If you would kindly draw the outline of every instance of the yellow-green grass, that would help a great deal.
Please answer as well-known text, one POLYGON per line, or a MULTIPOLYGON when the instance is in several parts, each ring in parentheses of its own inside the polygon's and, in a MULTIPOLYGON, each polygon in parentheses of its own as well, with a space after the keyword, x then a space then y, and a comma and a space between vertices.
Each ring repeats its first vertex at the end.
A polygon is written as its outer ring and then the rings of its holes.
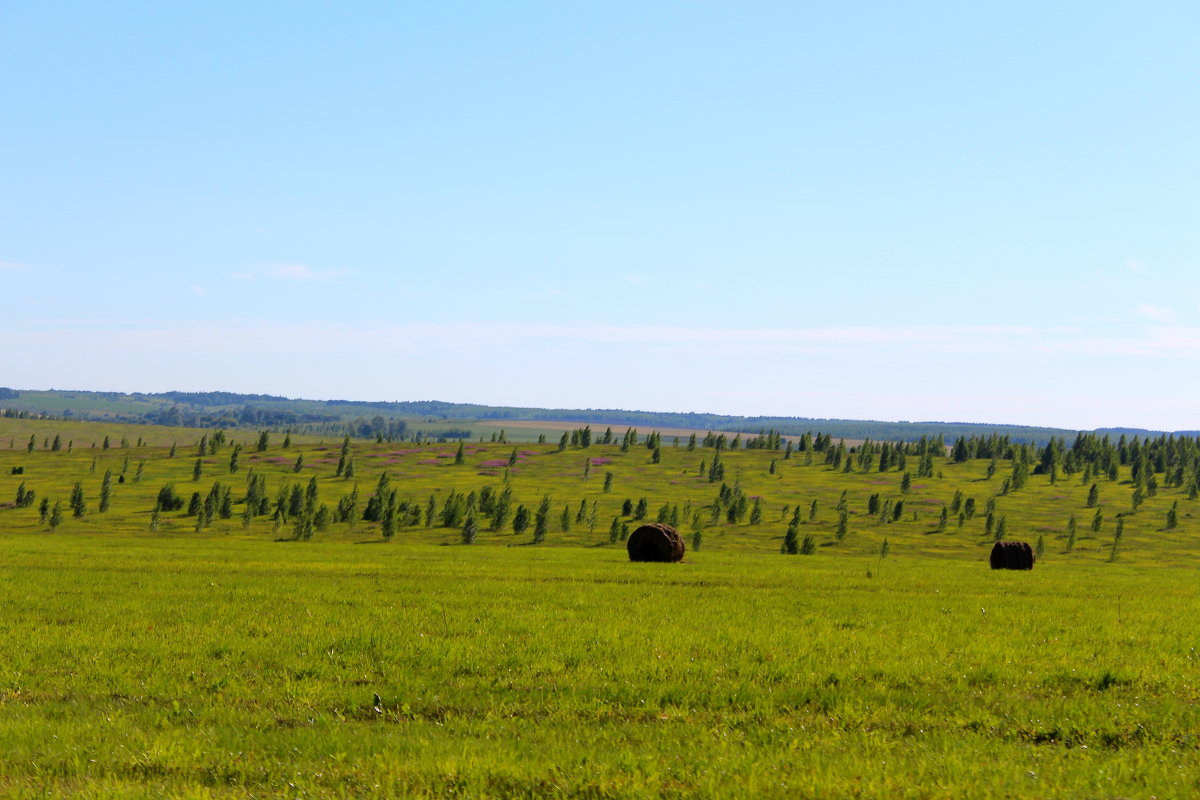
POLYGON ((148 531, 154 496, 169 481, 185 496, 221 480, 241 498, 249 467, 268 476, 268 493, 316 477, 322 502, 332 505, 357 482, 363 503, 385 468, 403 500, 502 486, 511 445, 464 445, 464 465, 453 464, 456 445, 352 444, 355 480, 335 478, 340 441, 280 447, 279 435, 265 454, 243 449, 238 474, 228 474, 230 447, 202 459, 203 477, 193 483, 194 448, 56 452, 0 449, 0 501, 11 501, 18 483, 64 504, 75 480, 84 486, 90 511, 49 533, 34 508, 0 510, 0 618, 5 657, 0 663, 0 795, 48 796, 903 797, 1188 797, 1200 792, 1200 684, 1197 504, 1178 489, 1162 489, 1126 521, 1119 558, 1109 562, 1115 514, 1129 510, 1128 472, 1098 485, 1107 517, 1099 537, 1090 538, 1087 484, 1036 476, 1020 491, 995 500, 1013 539, 1046 538, 1047 553, 1032 572, 989 571, 982 510, 1011 465, 985 480, 986 461, 935 464, 941 478, 915 479, 912 493, 901 496, 899 473, 845 473, 764 451, 723 452, 727 482, 764 499, 762 524, 710 524, 706 508, 720 487, 697 474, 712 450, 663 447, 658 465, 645 447, 568 450, 522 444, 508 479, 516 502, 532 507, 550 493, 554 511, 546 545, 484 526, 476 546, 461 546, 459 530, 404 527, 385 543, 376 524, 336 525, 296 543, 266 518, 217 520, 201 534, 182 512, 164 515, 158 534, 148 531), (653 517, 662 504, 692 505, 704 518, 703 546, 678 565, 631 564, 607 531, 624 498, 644 497, 653 517), (819 546, 813 556, 779 556, 783 532, 796 504, 819 546), (958 488, 977 501, 976 519, 936 532, 937 513, 958 488), (876 492, 918 511, 889 524, 866 516, 867 497, 876 492), (106 514, 95 511, 103 473, 119 474, 128 455, 131 462, 106 514), (580 499, 599 504, 596 530, 573 522, 580 499), (836 505, 844 490, 850 516, 845 540, 835 541, 836 505), (1077 516, 1079 542, 1066 553, 1066 520, 1077 516), (1179 528, 1162 531, 1167 508, 1179 501, 1179 528), (571 507, 572 529, 558 530, 563 504, 571 507), (583 479, 584 458, 608 459, 583 479), (614 473, 613 492, 603 492, 604 473, 614 473))
POLYGON ((993 573, 968 560, 899 558, 866 579, 861 558, 789 558, 741 553, 703 553, 683 565, 633 565, 613 548, 356 547, 330 540, 287 545, 215 537, 156 539, 89 535, 20 535, 0 538, 6 656, 0 671, 0 792, 33 796, 453 796, 1185 797, 1199 790, 1200 672, 1193 621, 1199 601, 1193 570, 1054 561, 1030 573, 993 573))

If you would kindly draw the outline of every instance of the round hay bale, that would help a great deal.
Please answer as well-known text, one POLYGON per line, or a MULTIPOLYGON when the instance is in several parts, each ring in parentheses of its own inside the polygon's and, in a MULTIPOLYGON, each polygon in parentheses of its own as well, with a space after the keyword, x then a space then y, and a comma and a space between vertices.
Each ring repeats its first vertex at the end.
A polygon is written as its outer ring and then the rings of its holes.
POLYGON ((1029 570, 1033 568, 1036 558, 1033 547, 1028 542, 1008 541, 1001 541, 995 543, 990 555, 990 565, 992 569, 1029 570))
POLYGON ((672 563, 682 561, 685 551, 684 538, 672 527, 666 524, 656 523, 643 525, 630 534, 627 541, 627 548, 630 560, 637 562, 663 562, 672 563))

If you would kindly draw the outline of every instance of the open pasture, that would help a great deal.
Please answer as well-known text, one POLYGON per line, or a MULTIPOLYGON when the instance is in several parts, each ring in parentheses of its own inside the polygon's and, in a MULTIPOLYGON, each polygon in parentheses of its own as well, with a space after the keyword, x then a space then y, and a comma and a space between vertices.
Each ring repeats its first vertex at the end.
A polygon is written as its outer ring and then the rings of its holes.
POLYGON ((236 539, 26 535, 0 538, 6 656, 0 672, 0 790, 11 795, 147 796, 544 796, 1183 797, 1200 789, 1196 582, 1192 570, 1056 563, 1030 573, 994 573, 964 559, 896 559, 868 580, 861 559, 767 557, 743 553, 701 553, 682 565, 634 565, 615 549, 347 545, 328 541, 285 545, 236 539))
POLYGON ((21 482, 38 497, 30 507, 0 509, 0 571, 5 657, 0 667, 0 793, 14 796, 577 797, 1186 797, 1200 791, 1200 741, 1196 503, 1183 487, 1161 487, 1132 513, 1129 467, 1098 483, 1093 509, 1082 476, 1032 475, 1020 490, 1000 493, 1013 464, 937 459, 934 474, 901 491, 902 471, 837 470, 800 452, 723 450, 724 482, 699 474, 715 449, 662 443, 657 464, 647 447, 485 444, 445 445, 351 442, 352 478, 336 476, 341 441, 246 444, 230 473, 231 444, 199 457, 196 430, 187 446, 59 451, 0 447, 0 498, 7 502, 21 482), (271 499, 288 486, 317 486, 319 504, 335 505, 358 485, 361 512, 384 472, 401 500, 438 507, 431 524, 398 525, 387 541, 380 522, 333 523, 298 542, 293 521, 241 514, 249 470, 265 476, 271 499), (448 497, 507 485, 516 507, 550 497, 553 511, 544 544, 481 520, 473 547, 439 515, 448 497), (621 507, 644 497, 649 520, 677 506, 689 546, 699 526, 702 544, 677 565, 629 564, 610 522, 637 524, 621 507), (156 532, 149 530, 155 498, 164 484, 206 495, 215 481, 233 487, 234 515, 198 527, 186 510, 161 513, 156 532), (992 499, 1011 539, 1045 539, 1045 554, 1032 572, 991 572, 982 513, 992 499), (760 521, 713 519, 711 507, 723 482, 760 501, 760 521), (40 498, 66 499, 78 480, 88 507, 79 519, 68 510, 53 533, 38 517, 40 498), (797 505, 813 555, 778 554, 797 505), (960 491, 980 507, 974 517, 939 528, 940 509, 960 491), (898 517, 867 512, 872 496, 905 504, 898 517), (106 471, 115 477, 108 511, 96 508, 100 484, 106 471), (1118 512, 1124 533, 1114 560, 1111 545, 1118 512), (1077 517, 1076 542, 1067 542, 1069 517, 1077 517), (843 492, 848 529, 837 532, 843 492), (1163 529, 1173 504, 1178 526, 1163 529))

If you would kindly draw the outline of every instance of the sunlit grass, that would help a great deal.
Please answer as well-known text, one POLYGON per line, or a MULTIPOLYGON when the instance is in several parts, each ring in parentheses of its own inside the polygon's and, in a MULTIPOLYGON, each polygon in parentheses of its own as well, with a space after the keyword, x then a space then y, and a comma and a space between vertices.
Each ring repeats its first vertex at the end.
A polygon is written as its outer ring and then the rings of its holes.
MULTIPOLYGON (((1034 477, 1023 491, 996 500, 1014 538, 1046 537, 1047 553, 1031 573, 989 571, 982 517, 936 532, 937 513, 959 487, 982 507, 1003 478, 982 479, 986 463, 937 464, 944 477, 919 480, 904 501, 919 513, 888 524, 866 516, 867 497, 876 491, 900 500, 899 473, 843 474, 767 452, 727 452, 727 480, 764 499, 763 524, 705 524, 703 547, 678 565, 630 564, 621 545, 608 545, 608 524, 625 497, 703 509, 718 489, 696 473, 711 451, 664 447, 659 465, 644 448, 593 447, 587 456, 607 460, 583 479, 583 451, 528 446, 509 478, 517 502, 534 506, 547 492, 555 500, 548 546, 528 547, 529 537, 484 530, 476 547, 459 545, 459 531, 420 525, 383 542, 377 524, 335 525, 306 542, 286 542, 268 519, 217 521, 201 535, 183 514, 166 515, 157 535, 147 529, 155 493, 169 480, 184 494, 228 481, 240 498, 249 466, 268 473, 271 495, 282 483, 318 477, 322 502, 331 503, 355 484, 334 477, 340 441, 280 447, 243 450, 239 474, 228 474, 229 447, 204 459, 202 480, 193 484, 194 446, 168 459, 165 448, 60 452, 0 449, 0 499, 9 500, 18 483, 65 502, 73 481, 84 482, 91 511, 49 533, 33 508, 0 510, 5 657, 0 667, 0 793, 35 796, 449 796, 1184 797, 1200 790, 1196 554, 1194 505, 1177 490, 1162 490, 1127 521, 1120 557, 1110 564, 1111 521, 1132 490, 1125 484, 1100 482, 1110 523, 1091 539, 1085 484, 1034 477), (812 557, 778 555, 789 508, 819 500, 817 520, 803 524, 823 544, 812 557), (557 530, 561 506, 598 501, 598 526, 557 530), (104 470, 119 473, 127 454, 132 462, 107 514, 94 511, 104 470), (844 489, 851 514, 848 536, 835 544, 836 504, 844 489), (1161 531, 1164 512, 1175 499, 1185 511, 1175 532, 1161 531), (1063 536, 1068 516, 1077 515, 1080 539, 1069 554, 1063 536), (603 493, 604 472, 614 472, 613 492, 603 493), (142 482, 130 476, 144 457, 142 482)), ((454 445, 355 444, 352 452, 363 502, 385 466, 401 495, 416 500, 503 484, 503 471, 482 464, 509 456, 513 445, 466 445, 466 464, 453 465, 454 445)))

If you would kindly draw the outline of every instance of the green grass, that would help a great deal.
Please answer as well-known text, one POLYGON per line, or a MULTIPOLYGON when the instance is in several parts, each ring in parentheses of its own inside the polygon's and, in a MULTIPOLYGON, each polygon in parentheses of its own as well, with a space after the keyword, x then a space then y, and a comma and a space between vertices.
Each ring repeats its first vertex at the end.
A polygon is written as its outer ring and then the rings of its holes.
MULTIPOLYGON (((34 508, 0 510, 0 622, 6 654, 0 665, 0 794, 11 796, 580 797, 1188 797, 1200 792, 1200 656, 1193 622, 1199 609, 1196 503, 1165 488, 1127 520, 1120 557, 1108 563, 1112 521, 1132 490, 1120 482, 1099 483, 1109 519, 1101 535, 1065 552, 1065 518, 1076 514, 1081 538, 1088 535, 1087 485, 1035 476, 1024 490, 996 500, 1014 538, 1047 538, 1048 553, 1031 573, 987 570, 982 508, 1006 472, 983 481, 986 462, 936 465, 945 477, 918 480, 905 501, 919 516, 888 524, 864 513, 871 492, 900 500, 898 473, 844 474, 758 450, 725 453, 727 479, 764 498, 764 523, 706 526, 703 547, 678 565, 630 564, 621 545, 608 545, 608 523, 625 497, 702 508, 718 488, 695 473, 712 451, 665 448, 657 466, 644 448, 592 447, 590 457, 610 459, 582 480, 583 452, 533 446, 509 476, 516 500, 531 506, 550 492, 555 512, 546 546, 485 527, 476 546, 460 546, 458 531, 420 525, 384 543, 375 524, 335 525, 306 542, 283 541, 268 519, 218 521, 198 535, 189 516, 169 514, 156 535, 147 530, 154 494, 169 480, 183 492, 229 481, 240 497, 248 467, 267 473, 270 490, 317 476, 322 502, 332 503, 353 484, 333 477, 339 441, 242 454, 240 474, 228 475, 228 449, 207 458, 203 480, 191 483, 194 450, 167 459, 165 448, 34 453, 0 448, 0 499, 9 500, 19 482, 64 502, 75 479, 84 483, 92 511, 49 534, 34 508), (783 509, 817 498, 821 511, 801 528, 821 543, 814 556, 780 557, 783 509), (103 470, 118 472, 126 455, 146 461, 142 482, 118 484, 109 513, 94 512, 103 470), (977 499, 982 513, 965 526, 936 533, 936 514, 957 488, 977 499), (557 530, 561 506, 598 501, 598 529, 557 530), (835 543, 835 504, 844 489, 851 514, 848 536, 835 543), (1180 500, 1180 528, 1161 531, 1165 510, 1180 500), (613 493, 602 492, 604 472, 615 473, 613 493), (297 475, 290 466, 299 451, 307 464, 297 475)), ((354 445, 363 501, 384 467, 403 496, 418 500, 502 483, 482 462, 508 456, 513 445, 467 446, 467 464, 453 466, 453 446, 354 445)))
MULTIPOLYGON (((175 442, 182 451, 195 448, 202 436, 211 435, 212 431, 190 428, 87 421, 48 420, 33 418, 0 418, 0 458, 25 452, 31 436, 35 438, 35 451, 41 452, 49 448, 56 435, 60 437, 62 451, 53 455, 58 456, 72 446, 72 454, 84 457, 79 451, 101 450, 105 436, 110 437, 110 450, 135 449, 140 438, 148 448, 167 448, 175 442), (127 448, 120 447, 123 439, 129 443, 127 448)), ((229 442, 251 445, 258 439, 258 431, 237 430, 225 433, 229 442)), ((298 443, 321 441, 319 437, 296 434, 292 438, 298 443)), ((282 443, 284 433, 271 433, 274 444, 282 443)), ((116 455, 113 452, 98 455, 116 455)))
POLYGON ((348 546, 333 542, 292 545, 217 539, 142 539, 94 536, 8 536, 0 541, 8 654, 0 679, 3 789, 87 794, 295 792, 300 796, 492 795, 632 796, 656 794, 916 797, 1079 796, 1185 796, 1200 786, 1196 752, 1198 669, 1192 618, 1199 600, 1192 571, 1055 565, 1029 573, 994 573, 954 559, 895 561, 867 580, 861 559, 790 559, 703 553, 682 566, 633 565, 612 549, 348 546))

